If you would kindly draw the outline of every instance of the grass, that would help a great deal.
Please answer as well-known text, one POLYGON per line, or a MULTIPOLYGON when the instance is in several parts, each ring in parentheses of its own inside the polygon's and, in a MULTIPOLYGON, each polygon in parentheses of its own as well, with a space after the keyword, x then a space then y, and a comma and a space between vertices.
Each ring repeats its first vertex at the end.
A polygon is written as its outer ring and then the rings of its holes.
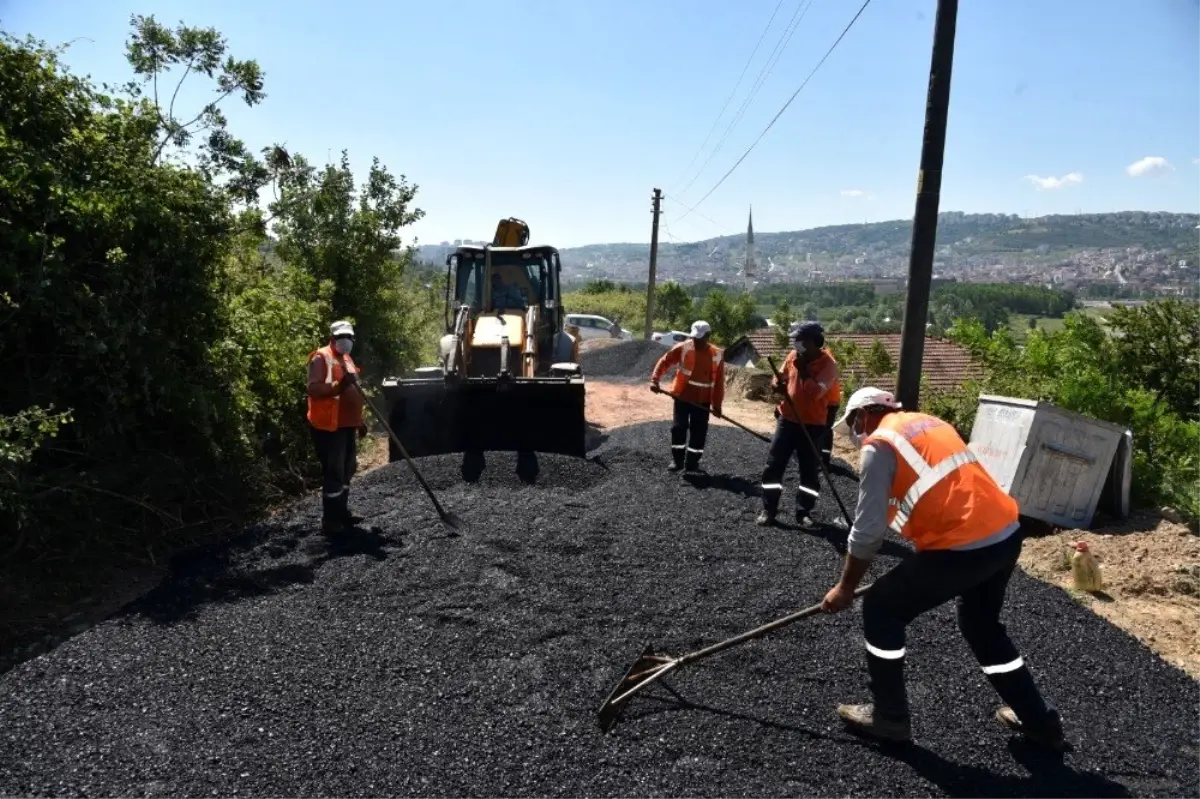
MULTIPOLYGON (((1032 318, 1036 319, 1037 328, 1046 332, 1053 333, 1063 329, 1065 322, 1063 318, 1056 317, 1034 316, 1026 314, 1012 314, 1010 318, 1010 328, 1018 341, 1023 340, 1029 329, 1029 320, 1032 318)), ((1084 314, 1098 319, 1102 319, 1111 313, 1111 309, 1090 307, 1077 310, 1084 314)))

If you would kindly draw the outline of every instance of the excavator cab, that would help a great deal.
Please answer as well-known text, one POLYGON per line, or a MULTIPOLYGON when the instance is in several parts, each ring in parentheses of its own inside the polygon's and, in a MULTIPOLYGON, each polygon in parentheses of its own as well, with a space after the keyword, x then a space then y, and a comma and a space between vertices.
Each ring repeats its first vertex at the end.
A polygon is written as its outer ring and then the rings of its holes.
MULTIPOLYGON (((439 343, 439 364, 422 367, 403 377, 389 377, 382 382, 389 423, 412 457, 459 452, 509 451, 557 453, 581 457, 585 454, 584 381, 579 364, 577 339, 567 334, 559 284, 561 265, 557 249, 543 245, 498 246, 490 245, 459 245, 447 258, 445 333, 439 343)), ((393 442, 390 460, 402 457, 393 442)), ((501 221, 502 228, 513 223, 525 224, 513 219, 501 221)))

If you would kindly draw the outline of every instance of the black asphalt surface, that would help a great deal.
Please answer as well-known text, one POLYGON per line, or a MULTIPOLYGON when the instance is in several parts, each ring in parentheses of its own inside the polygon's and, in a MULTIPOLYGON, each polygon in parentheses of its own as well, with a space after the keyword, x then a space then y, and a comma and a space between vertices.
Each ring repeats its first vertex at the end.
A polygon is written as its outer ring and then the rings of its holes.
POLYGON ((628 378, 642 378, 648 381, 654 367, 659 359, 669 351, 668 347, 651 340, 630 340, 609 346, 585 351, 580 354, 580 364, 585 377, 628 378))
MULTIPOLYGON (((1006 622, 1047 694, 1062 712, 1075 750, 1057 759, 1011 737, 991 719, 998 702, 957 632, 950 606, 937 610, 909 628, 909 676, 916 740, 912 747, 880 747, 844 733, 833 711, 839 702, 866 700, 859 606, 836 616, 819 616, 680 671, 650 697, 637 699, 608 737, 596 729, 597 707, 648 641, 674 654, 704 646, 818 601, 837 576, 845 532, 754 527, 763 444, 736 429, 713 428, 706 451, 708 477, 684 478, 669 473, 666 423, 613 430, 590 460, 542 457, 538 482, 527 486, 514 475, 515 457, 493 453, 479 483, 463 484, 457 458, 427 458, 422 465, 446 505, 472 525, 463 537, 448 538, 404 463, 391 464, 356 481, 353 501, 369 518, 351 540, 332 543, 318 533, 316 497, 222 549, 181 558, 170 581, 128 611, 0 677, 0 794, 12 795, 835 796, 1200 796, 1198 684, 1058 590, 1018 574, 1010 589, 1006 622)), ((891 542, 875 573, 908 551, 891 542)), ((837 508, 823 496, 815 516, 833 520, 837 508)), ((854 502, 854 481, 837 476, 843 499, 854 502)))

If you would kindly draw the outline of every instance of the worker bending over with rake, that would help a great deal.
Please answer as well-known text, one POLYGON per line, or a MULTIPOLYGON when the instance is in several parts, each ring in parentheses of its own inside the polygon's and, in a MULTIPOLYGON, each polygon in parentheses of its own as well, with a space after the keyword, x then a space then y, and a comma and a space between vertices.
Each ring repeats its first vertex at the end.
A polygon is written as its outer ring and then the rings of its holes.
POLYGON ((363 438, 368 432, 363 420, 363 400, 358 388, 360 373, 350 355, 355 339, 353 327, 348 321, 337 321, 331 325, 329 342, 308 355, 307 416, 323 475, 322 530, 327 534, 342 532, 345 526, 352 526, 362 521, 362 517, 351 513, 348 506, 351 479, 356 470, 356 435, 363 438))
POLYGON ((853 731, 888 740, 909 741, 911 736, 904 672, 906 626, 918 616, 956 598, 958 627, 992 685, 1005 703, 995 714, 1001 725, 1034 741, 1060 750, 1064 739, 1059 713, 1045 704, 1030 671, 1000 621, 1007 586, 1022 547, 1017 503, 995 482, 950 424, 929 414, 902 411, 891 393, 869 386, 853 393, 838 425, 846 424, 861 454, 859 499, 842 576, 821 602, 823 611, 837 612, 850 606, 856 589, 890 528, 914 543, 916 551, 876 581, 863 598, 863 623, 870 690, 875 703, 839 706, 838 714, 853 731))
POLYGON ((796 454, 801 481, 797 489, 795 519, 804 528, 812 525, 811 513, 819 496, 820 452, 815 448, 824 442, 830 392, 838 385, 838 366, 831 352, 824 345, 823 329, 818 322, 813 321, 792 326, 788 336, 793 346, 780 370, 784 385, 773 379, 772 390, 787 394, 776 410, 776 425, 762 478, 764 508, 756 520, 759 525, 774 525, 783 490, 782 480, 792 455, 796 454))
POLYGON ((691 326, 689 338, 673 347, 659 359, 652 372, 650 383, 651 392, 661 392, 660 380, 671 367, 678 366, 669 394, 674 400, 673 423, 671 429, 671 449, 673 461, 668 469, 675 472, 685 468, 689 472, 698 471, 708 432, 710 412, 721 419, 725 380, 723 350, 710 343, 711 329, 706 321, 696 321, 691 326))

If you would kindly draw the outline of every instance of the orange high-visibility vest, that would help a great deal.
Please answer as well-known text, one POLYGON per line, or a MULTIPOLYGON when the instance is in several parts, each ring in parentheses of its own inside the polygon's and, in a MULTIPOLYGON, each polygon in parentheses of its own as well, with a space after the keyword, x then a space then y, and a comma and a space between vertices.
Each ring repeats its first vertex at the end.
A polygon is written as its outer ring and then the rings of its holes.
POLYGON ((825 426, 827 418, 830 393, 838 383, 838 366, 829 348, 821 348, 819 355, 806 365, 809 377, 803 380, 799 374, 799 353, 794 349, 789 352, 779 374, 786 380, 785 390, 791 398, 791 403, 786 399, 780 401, 777 407, 778 412, 789 421, 800 424, 825 426), (812 385, 806 387, 807 380, 812 380, 812 385))
POLYGON ((702 350, 698 350, 693 339, 689 338, 674 347, 659 360, 653 371, 652 379, 659 380, 672 365, 678 364, 670 391, 681 399, 694 403, 709 404, 715 409, 719 409, 723 401, 724 379, 723 349, 710 344, 702 350))
MULTIPOLYGON (((315 397, 308 395, 307 419, 316 429, 333 432, 339 430, 339 415, 340 395, 325 397, 315 397)), ((308 358, 309 364, 316 357, 324 358, 326 365, 325 383, 331 385, 342 380, 346 372, 357 373, 358 369, 349 355, 338 357, 329 344, 311 352, 308 358), (344 361, 346 370, 341 367, 344 361)))
POLYGON ((863 443, 890 446, 896 454, 897 468, 889 493, 888 523, 891 530, 914 542, 917 551, 954 548, 990 536, 1018 520, 1019 504, 997 484, 951 425, 931 415, 914 412, 894 412, 884 416, 878 428, 863 443))

